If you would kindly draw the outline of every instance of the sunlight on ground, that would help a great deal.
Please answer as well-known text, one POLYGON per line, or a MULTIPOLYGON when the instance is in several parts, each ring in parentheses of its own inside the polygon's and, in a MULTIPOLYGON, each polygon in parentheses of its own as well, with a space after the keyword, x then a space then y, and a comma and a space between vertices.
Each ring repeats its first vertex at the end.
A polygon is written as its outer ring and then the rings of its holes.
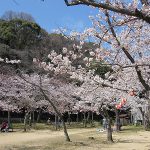
POLYGON ((72 142, 65 142, 62 130, 61 131, 39 130, 33 130, 29 132, 25 133, 21 131, 17 132, 7 133, 1 133, 0 136, 0 146, 1 146, 0 150, 109 150, 107 149, 114 150, 150 150, 150 132, 146 131, 140 130, 137 128, 129 127, 118 133, 114 133, 113 135, 114 141, 113 145, 106 142, 106 135, 105 133, 101 133, 96 131, 96 128, 90 129, 69 129, 68 131, 72 142))

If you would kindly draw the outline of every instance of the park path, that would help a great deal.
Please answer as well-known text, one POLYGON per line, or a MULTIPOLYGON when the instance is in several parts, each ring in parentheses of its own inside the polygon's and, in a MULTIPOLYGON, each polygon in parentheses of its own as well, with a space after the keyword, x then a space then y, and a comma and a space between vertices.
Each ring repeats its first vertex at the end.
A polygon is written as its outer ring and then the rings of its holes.
MULTIPOLYGON (((35 142, 41 140, 50 139, 51 142, 54 141, 59 138, 63 139, 64 135, 63 131, 58 131, 42 130, 35 130, 37 131, 23 132, 14 132, 4 133, 0 133, 0 146, 3 147, 1 146, 12 145, 17 145, 21 144, 22 145, 24 143, 29 142, 33 142, 31 141, 35 142)), ((80 134, 92 131, 94 131, 94 129, 70 129, 72 130, 68 130, 69 135, 80 134)))
MULTIPOLYGON (((69 144, 70 143, 63 142, 64 140, 64 136, 63 131, 59 131, 41 130, 31 131, 26 133, 17 131, 18 132, 6 133, 0 133, 0 150, 18 150, 23 147, 30 146, 35 147, 31 149, 34 150, 43 150, 43 147, 47 145, 48 143, 51 147, 54 143, 54 147, 57 147, 49 150, 103 150, 150 150, 150 132, 146 131, 129 132, 115 133, 113 135, 115 142, 114 144, 107 144, 104 142, 106 138, 106 134, 97 132, 96 129, 69 129, 68 132, 73 142, 69 144), (92 136, 96 139, 95 140, 91 140, 87 137, 92 136), (41 148, 37 149, 37 147, 38 146, 41 148), (78 143, 75 143, 75 141, 78 141, 78 143), (84 143, 82 146, 82 141, 84 143), (15 146, 17 148, 12 148, 15 146)), ((22 150, 28 150, 26 147, 25 149, 20 149, 22 150)))

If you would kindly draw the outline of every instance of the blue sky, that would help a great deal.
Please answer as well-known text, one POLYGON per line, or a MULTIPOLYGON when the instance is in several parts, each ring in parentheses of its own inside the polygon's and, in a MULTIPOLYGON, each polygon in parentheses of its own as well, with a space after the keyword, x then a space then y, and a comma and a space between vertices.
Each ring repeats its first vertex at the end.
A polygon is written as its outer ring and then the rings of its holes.
POLYGON ((67 7, 64 2, 64 0, 45 0, 45 2, 43 2, 40 0, 1 0, 0 11, 0 15, 1 17, 4 13, 5 12, 10 10, 18 12, 25 12, 31 14, 35 19, 38 24, 39 24, 50 33, 53 29, 57 29, 59 27, 65 27, 69 29, 70 30, 76 30, 80 31, 87 27, 91 26, 91 23, 88 17, 90 15, 96 14, 96 10, 92 8, 85 6, 81 6, 67 7))

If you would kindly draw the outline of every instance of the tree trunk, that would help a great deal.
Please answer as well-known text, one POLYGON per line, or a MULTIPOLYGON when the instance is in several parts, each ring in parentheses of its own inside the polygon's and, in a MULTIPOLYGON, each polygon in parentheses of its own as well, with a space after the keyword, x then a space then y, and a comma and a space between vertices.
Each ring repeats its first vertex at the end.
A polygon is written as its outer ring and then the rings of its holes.
POLYGON ((93 124, 94 116, 93 111, 92 113, 92 122, 93 124))
POLYGON ((65 122, 63 118, 60 120, 62 121, 63 129, 66 141, 70 142, 70 140, 67 130, 65 122))
POLYGON ((107 141, 112 143, 113 142, 112 133, 111 123, 110 119, 107 119, 107 124, 108 122, 107 129, 107 141))
POLYGON ((147 109, 145 113, 144 122, 145 120, 144 127, 145 125, 145 130, 148 130, 149 132, 150 128, 150 91, 148 91, 146 92, 146 96, 148 99, 148 104, 147 109))
POLYGON ((147 131, 149 127, 148 128, 149 124, 148 126, 149 122, 148 124, 148 119, 146 115, 144 115, 144 129, 147 131))
POLYGON ((42 110, 40 109, 38 113, 37 119, 37 123, 41 122, 40 121, 40 118, 42 110))
POLYGON ((94 126, 93 121, 93 113, 92 111, 91 118, 91 127, 94 126))
POLYGON ((140 113, 141 111, 142 119, 142 124, 145 129, 145 113, 142 109, 142 107, 139 107, 140 113))
POLYGON ((55 129, 57 132, 58 128, 58 117, 55 113, 55 129))
POLYGON ((29 112, 25 112, 24 123, 24 132, 28 131, 27 130, 27 123, 29 112))
POLYGON ((32 115, 32 121, 34 127, 35 125, 35 112, 33 110, 32 115))
POLYGON ((70 125, 71 121, 70 112, 68 112, 68 121, 67 119, 68 125, 70 125))
POLYGON ((121 130, 120 125, 119 110, 115 108, 116 119, 115 120, 115 131, 120 131, 121 130))
POLYGON ((86 118, 87 123, 91 123, 90 120, 90 111, 88 111, 87 120, 86 118))
POLYGON ((84 128, 88 127, 87 126, 86 113, 85 111, 83 114, 84 115, 83 124, 84 128))
POLYGON ((142 125, 145 126, 145 113, 142 113, 142 125))
POLYGON ((10 127, 10 111, 8 109, 8 127, 10 127))
POLYGON ((29 116, 29 127, 33 126, 32 125, 32 116, 30 111, 29 116))
POLYGON ((147 113, 144 113, 144 128, 147 132, 148 131, 150 130, 150 113, 149 115, 150 111, 149 109, 147 113))
POLYGON ((111 122, 110 117, 108 112, 109 111, 104 108, 103 109, 104 117, 106 118, 107 126, 107 141, 112 143, 113 142, 112 133, 111 122))
POLYGON ((78 124, 79 120, 79 113, 77 111, 77 116, 76 121, 78 124))

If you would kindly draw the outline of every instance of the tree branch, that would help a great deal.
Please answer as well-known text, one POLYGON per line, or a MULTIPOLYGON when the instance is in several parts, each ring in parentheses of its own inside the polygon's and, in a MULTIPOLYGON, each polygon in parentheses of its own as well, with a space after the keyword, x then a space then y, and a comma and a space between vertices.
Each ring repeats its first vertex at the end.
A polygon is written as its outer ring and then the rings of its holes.
POLYGON ((101 8, 112 11, 118 13, 134 17, 138 17, 137 18, 142 20, 145 21, 150 24, 150 16, 149 16, 141 11, 137 9, 133 10, 128 9, 124 8, 121 8, 113 6, 107 3, 103 3, 97 2, 93 0, 94 1, 86 0, 74 0, 70 2, 67 1, 69 0, 64 0, 67 6, 82 5, 93 6, 97 8, 101 8))
POLYGON ((150 5, 150 1, 149 3, 148 0, 140 0, 142 5, 146 5, 146 6, 150 5))
POLYGON ((69 6, 73 6, 81 4, 85 4, 77 0, 73 0, 70 2, 67 1, 69 0, 64 0, 66 5, 69 6))
MULTIPOLYGON (((111 29, 112 34, 116 40, 118 44, 118 47, 119 45, 127 57, 131 62, 133 65, 135 62, 134 58, 133 58, 125 47, 122 47, 120 41, 118 39, 114 29, 111 23, 108 11, 106 9, 105 14, 107 18, 108 25, 110 26, 110 31, 111 29)), ((142 75, 141 71, 138 66, 135 66, 135 67, 139 80, 143 86, 146 90, 147 91, 149 91, 150 90, 150 86, 147 84, 142 75)))

